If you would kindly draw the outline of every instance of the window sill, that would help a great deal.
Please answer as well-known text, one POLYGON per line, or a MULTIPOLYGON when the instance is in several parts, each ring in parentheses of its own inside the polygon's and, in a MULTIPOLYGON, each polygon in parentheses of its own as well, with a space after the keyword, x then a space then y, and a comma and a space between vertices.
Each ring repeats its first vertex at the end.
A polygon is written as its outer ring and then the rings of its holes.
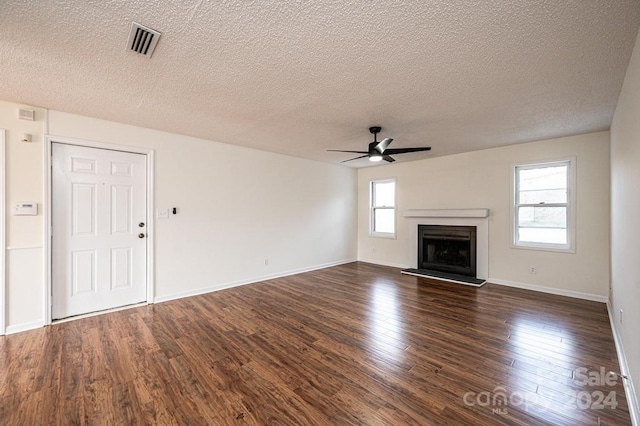
POLYGON ((370 237, 374 237, 392 239, 396 239, 396 234, 394 233, 388 233, 374 232, 370 232, 369 235, 370 237))
POLYGON ((522 249, 527 250, 542 251, 573 254, 577 253, 574 247, 559 246, 549 245, 530 243, 522 243, 518 244, 512 243, 510 246, 515 249, 522 249))

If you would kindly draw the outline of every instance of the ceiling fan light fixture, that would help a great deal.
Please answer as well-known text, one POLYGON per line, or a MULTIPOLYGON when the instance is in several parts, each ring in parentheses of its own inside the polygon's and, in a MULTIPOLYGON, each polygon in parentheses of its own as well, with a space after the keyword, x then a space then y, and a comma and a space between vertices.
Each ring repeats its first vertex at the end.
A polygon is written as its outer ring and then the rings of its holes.
POLYGON ((368 129, 374 136, 373 142, 369 143, 367 151, 341 150, 328 150, 328 151, 360 154, 364 154, 357 157, 341 161, 341 163, 351 162, 352 161, 367 158, 372 162, 379 162, 383 160, 390 163, 395 162, 395 159, 390 155, 409 153, 413 152, 428 151, 432 148, 428 147, 418 147, 406 148, 390 149, 388 148, 393 139, 388 137, 379 142, 377 140, 377 135, 381 130, 381 126, 373 126, 368 129))

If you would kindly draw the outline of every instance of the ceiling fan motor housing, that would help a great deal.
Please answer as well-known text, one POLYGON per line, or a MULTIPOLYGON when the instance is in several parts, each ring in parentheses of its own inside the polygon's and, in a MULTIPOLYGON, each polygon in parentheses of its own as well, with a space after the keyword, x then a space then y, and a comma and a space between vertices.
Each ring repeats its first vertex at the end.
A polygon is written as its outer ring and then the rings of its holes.
POLYGON ((380 154, 375 148, 378 144, 377 140, 373 142, 369 143, 368 150, 369 155, 378 155, 380 154))

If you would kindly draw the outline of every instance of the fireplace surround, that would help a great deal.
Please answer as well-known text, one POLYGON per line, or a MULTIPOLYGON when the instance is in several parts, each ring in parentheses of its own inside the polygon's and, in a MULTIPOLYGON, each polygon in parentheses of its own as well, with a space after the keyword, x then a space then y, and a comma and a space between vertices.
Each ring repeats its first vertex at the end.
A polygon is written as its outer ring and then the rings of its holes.
POLYGON ((469 209, 411 209, 403 211, 403 216, 405 224, 408 228, 407 267, 415 269, 419 268, 418 263, 418 225, 470 226, 476 227, 476 279, 483 281, 489 277, 489 228, 490 210, 483 208, 471 208, 469 209))

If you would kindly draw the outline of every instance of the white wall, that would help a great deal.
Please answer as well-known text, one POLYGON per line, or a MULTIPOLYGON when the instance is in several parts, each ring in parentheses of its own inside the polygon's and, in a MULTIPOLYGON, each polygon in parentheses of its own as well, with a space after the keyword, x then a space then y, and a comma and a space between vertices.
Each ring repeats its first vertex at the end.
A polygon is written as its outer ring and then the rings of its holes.
POLYGON ((620 308, 625 312, 623 324, 616 318, 616 326, 621 338, 636 392, 640 391, 640 342, 638 330, 640 326, 640 145, 640 35, 639 33, 630 62, 611 126, 611 268, 612 302, 614 317, 618 316, 620 308))
POLYGON ((0 128, 6 129, 6 194, 7 210, 6 243, 8 248, 6 258, 6 323, 9 331, 18 331, 21 324, 27 327, 39 325, 42 321, 41 315, 43 299, 43 270, 42 266, 43 222, 42 208, 43 192, 43 130, 44 110, 35 108, 35 121, 18 120, 18 109, 23 106, 0 101, 0 128), (39 216, 11 216, 10 211, 12 203, 20 201, 35 201, 39 203, 39 216), (31 133, 33 138, 31 143, 20 143, 21 133, 31 133))
MULTIPOLYGON (((156 266, 156 301, 208 290, 221 286, 356 259, 356 171, 347 168, 127 125, 53 111, 49 112, 49 135, 149 148, 155 149, 155 206, 162 208, 177 207, 179 213, 167 220, 156 220, 155 242, 156 266), (263 265, 267 257, 270 265, 263 265)), ((15 135, 24 123, 5 122, 10 116, 17 115, 17 105, 1 102, 0 107, 0 127, 9 127, 8 149, 10 200, 43 202, 42 167, 43 157, 41 117, 37 142, 29 145, 16 142, 15 135)), ((30 253, 26 250, 18 256, 10 255, 9 285, 9 328, 15 330, 42 320, 42 270, 42 248, 30 253)), ((10 244, 43 244, 43 215, 27 224, 12 217, 9 228, 10 244)))
POLYGON ((502 283, 554 290, 563 293, 603 299, 608 295, 609 270, 609 132, 589 134, 535 142, 411 162, 358 169, 358 258, 367 261, 409 266, 416 253, 410 253, 408 220, 401 215, 406 209, 436 209, 487 208, 491 210, 489 221, 489 277, 502 283), (510 193, 511 163, 577 156, 577 245, 575 254, 510 248, 510 193), (369 180, 396 176, 397 182, 397 239, 369 237, 368 232, 369 180), (537 274, 529 274, 529 265, 537 266, 537 274))

